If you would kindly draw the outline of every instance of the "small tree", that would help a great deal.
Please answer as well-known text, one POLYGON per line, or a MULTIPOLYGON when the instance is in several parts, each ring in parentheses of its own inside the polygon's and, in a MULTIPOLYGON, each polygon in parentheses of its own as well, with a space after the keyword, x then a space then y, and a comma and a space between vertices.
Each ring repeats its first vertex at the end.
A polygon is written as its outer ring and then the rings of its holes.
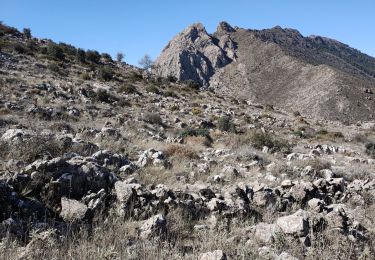
POLYGON ((122 62, 124 58, 124 54, 122 52, 118 52, 116 56, 117 63, 118 62, 122 62))
POLYGON ((101 56, 100 56, 99 52, 92 50, 88 50, 86 53, 86 60, 87 60, 91 62, 96 63, 98 64, 100 60, 101 56))
POLYGON ((152 67, 153 63, 152 59, 151 58, 148 54, 145 54, 143 58, 138 62, 140 66, 147 70, 148 70, 152 67))
POLYGON ((31 39, 32 35, 31 34, 31 29, 29 28, 24 28, 23 31, 23 33, 27 39, 31 39))
POLYGON ((65 56, 62 48, 56 44, 52 42, 50 42, 47 47, 47 52, 49 56, 53 59, 58 60, 63 60, 65 56))
POLYGON ((112 62, 112 56, 111 58, 110 54, 106 53, 102 53, 102 55, 101 55, 103 59, 107 62, 112 62))
POLYGON ((78 49, 76 53, 76 57, 79 62, 84 63, 85 63, 86 59, 86 54, 84 50, 82 49, 78 49))

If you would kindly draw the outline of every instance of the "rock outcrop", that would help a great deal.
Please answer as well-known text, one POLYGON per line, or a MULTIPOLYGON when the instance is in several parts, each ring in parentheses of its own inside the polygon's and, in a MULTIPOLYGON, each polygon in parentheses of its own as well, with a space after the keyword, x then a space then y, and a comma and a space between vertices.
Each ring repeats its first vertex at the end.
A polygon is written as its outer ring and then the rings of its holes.
MULTIPOLYGON (((214 73, 216 69, 223 67, 231 62, 234 56, 232 52, 233 45, 226 35, 221 41, 210 35, 209 35, 203 25, 199 23, 190 26, 174 38, 164 49, 157 61, 156 60, 154 71, 158 74, 165 77, 170 76, 176 76, 180 81, 189 80, 193 80, 203 86, 208 86, 209 80, 214 73)), ((222 31, 229 31, 233 30, 229 25, 225 26, 222 26, 222 31)))

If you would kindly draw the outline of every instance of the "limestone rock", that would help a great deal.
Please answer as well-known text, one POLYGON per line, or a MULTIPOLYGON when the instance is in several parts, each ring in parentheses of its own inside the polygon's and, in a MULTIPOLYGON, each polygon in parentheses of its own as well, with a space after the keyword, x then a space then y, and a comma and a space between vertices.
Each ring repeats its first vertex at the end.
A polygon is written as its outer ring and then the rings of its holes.
MULTIPOLYGON (((163 50, 161 54, 155 62, 154 67, 154 72, 159 75, 165 77, 170 76, 174 76, 182 81, 187 80, 192 80, 203 86, 208 86, 210 77, 214 74, 215 70, 226 65, 232 61, 228 56, 225 50, 217 44, 218 40, 213 36, 208 34, 206 30, 202 24, 198 23, 190 26, 171 40, 163 50)), ((225 29, 223 24, 222 29, 224 30, 231 30, 228 25, 225 29)))
POLYGON ((307 212, 303 210, 298 210, 298 211, 291 215, 278 218, 276 222, 276 223, 281 229, 284 233, 288 235, 299 236, 303 236, 307 234, 308 232, 309 226, 307 212))
POLYGON ((157 215, 152 217, 145 221, 141 227, 139 229, 139 234, 140 238, 145 239, 149 239, 155 237, 161 236, 165 233, 166 229, 166 226, 167 222, 164 216, 160 214, 157 215))
POLYGON ((221 250, 215 250, 215 251, 204 253, 200 255, 198 259, 201 260, 226 260, 227 258, 225 253, 221 250))

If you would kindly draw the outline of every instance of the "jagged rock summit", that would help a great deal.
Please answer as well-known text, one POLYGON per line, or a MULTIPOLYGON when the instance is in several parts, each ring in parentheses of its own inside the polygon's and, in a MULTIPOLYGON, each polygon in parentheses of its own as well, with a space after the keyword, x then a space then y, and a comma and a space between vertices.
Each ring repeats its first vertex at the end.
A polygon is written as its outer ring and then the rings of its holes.
POLYGON ((218 92, 236 97, 240 97, 252 103, 270 104, 289 111, 298 111, 304 115, 314 118, 353 122, 359 120, 373 120, 375 115, 375 103, 373 95, 375 91, 375 59, 335 40, 318 36, 305 37, 294 29, 284 29, 278 26, 270 29, 260 30, 252 30, 233 27, 224 21, 218 25, 216 32, 209 34, 201 23, 197 23, 190 26, 172 39, 164 49, 156 61, 154 72, 161 76, 174 76, 182 81, 189 80, 197 81, 201 86, 211 88, 218 92))
MULTIPOLYGON (((215 72, 216 69, 223 67, 232 61, 223 48, 217 42, 215 38, 208 34, 202 23, 196 23, 187 28, 173 39, 165 48, 155 64, 155 69, 156 73, 165 77, 172 75, 181 80, 193 80, 203 85, 208 86, 209 80, 215 72)), ((226 28, 230 29, 231 27, 226 28)))

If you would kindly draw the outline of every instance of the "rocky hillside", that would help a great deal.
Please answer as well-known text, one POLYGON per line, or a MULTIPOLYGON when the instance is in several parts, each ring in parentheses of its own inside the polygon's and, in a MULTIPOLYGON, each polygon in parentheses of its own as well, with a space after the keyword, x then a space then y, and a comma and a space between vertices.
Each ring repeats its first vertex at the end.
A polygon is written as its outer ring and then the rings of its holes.
POLYGON ((209 87, 220 93, 237 97, 257 103, 275 105, 290 111, 298 111, 304 115, 314 118, 354 122, 358 120, 373 120, 375 115, 375 103, 373 95, 375 91, 375 59, 335 40, 317 36, 304 37, 296 30, 277 27, 265 30, 248 30, 240 28, 234 28, 222 21, 214 34, 208 34, 202 24, 193 24, 168 43, 155 63, 154 72, 162 76, 174 76, 181 80, 194 80, 202 86, 209 87))
MULTIPOLYGON (((0 23, 0 259, 296 259, 374 259, 375 242, 375 125, 374 121, 345 125, 337 121, 314 120, 296 112, 292 114, 276 106, 255 104, 225 93, 197 89, 195 85, 178 82, 172 77, 161 77, 112 59, 109 55, 77 48, 68 44, 34 38, 0 23)), ((208 50, 200 55, 209 57, 225 70, 240 59, 238 54, 223 50, 235 42, 211 44, 212 36, 206 36, 208 50)), ((234 29, 223 25, 222 34, 235 33, 234 29)), ((204 28, 197 25, 197 36, 204 28)))

